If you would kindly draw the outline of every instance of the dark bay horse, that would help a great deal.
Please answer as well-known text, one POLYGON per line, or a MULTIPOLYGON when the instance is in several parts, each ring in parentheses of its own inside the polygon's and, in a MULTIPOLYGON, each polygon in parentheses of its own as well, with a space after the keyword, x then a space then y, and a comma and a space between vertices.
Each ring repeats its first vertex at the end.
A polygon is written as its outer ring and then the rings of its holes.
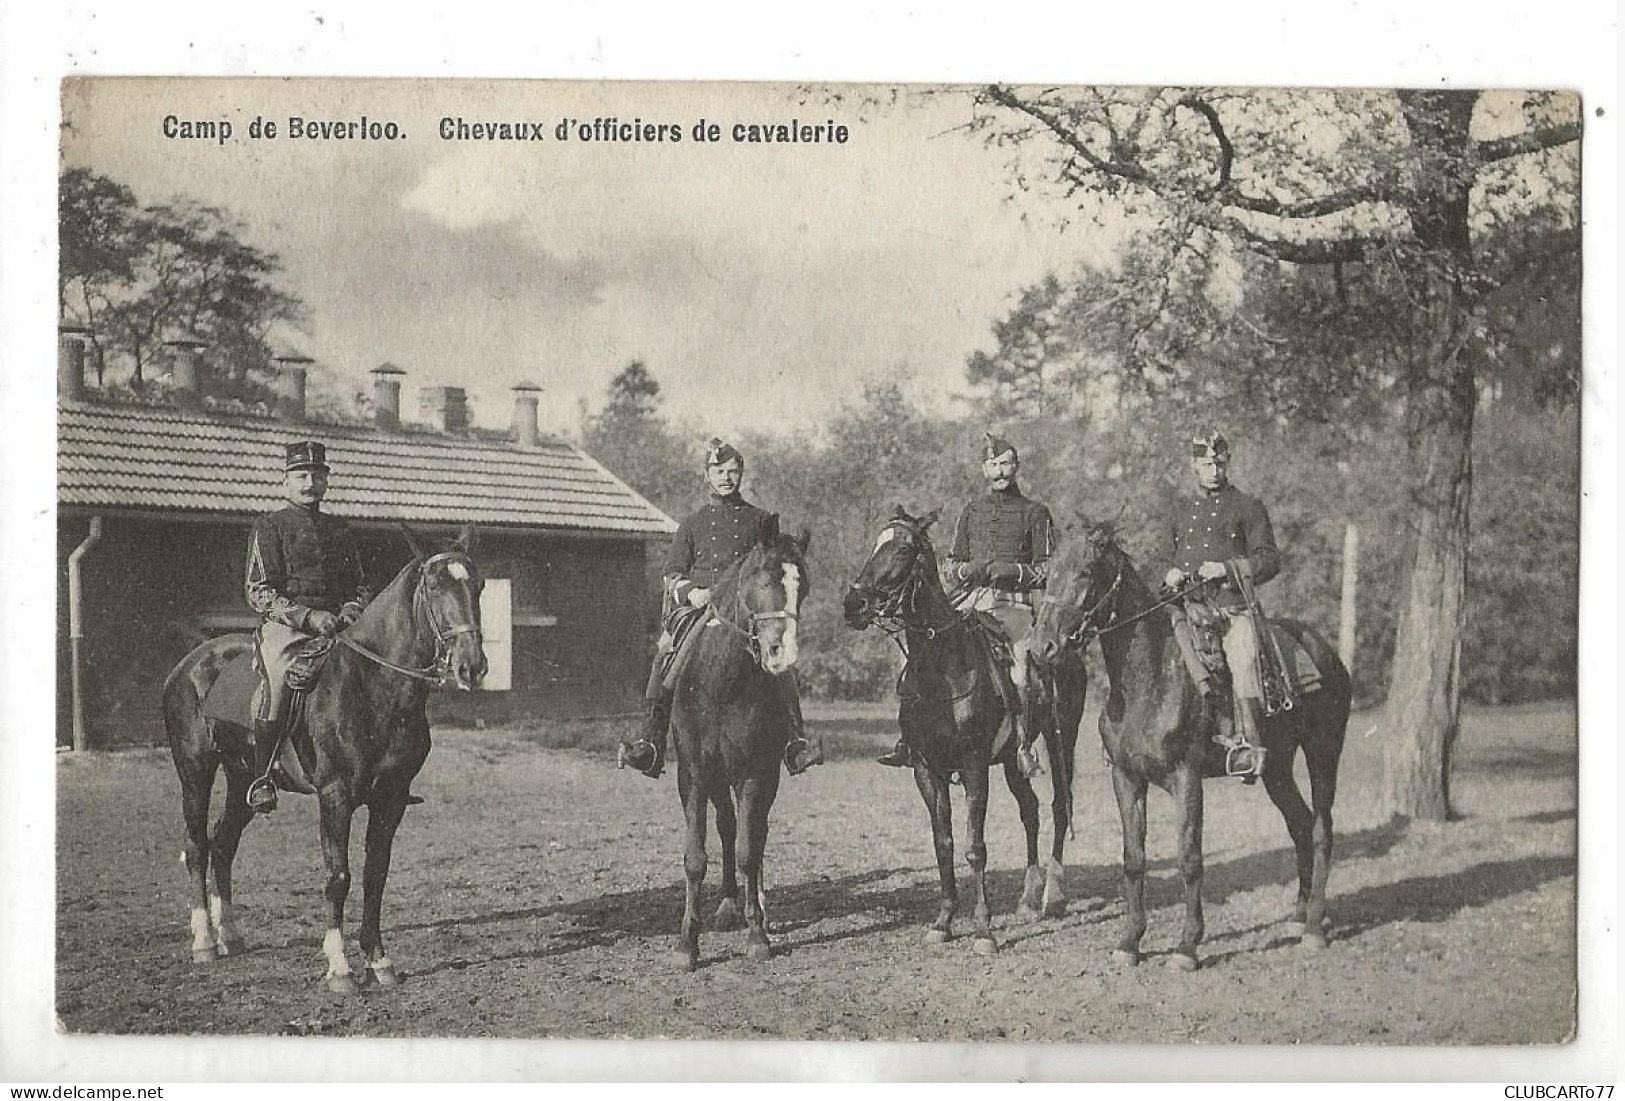
POLYGON ((713 586, 709 613, 692 628, 699 633, 675 683, 671 717, 679 793, 685 816, 685 905, 676 951, 677 966, 690 971, 698 967, 707 842, 708 807, 715 807, 723 860, 723 897, 716 913, 716 926, 729 927, 743 914, 747 930, 747 952, 751 959, 764 960, 772 954, 766 926, 762 873, 769 814, 779 786, 782 754, 789 740, 790 722, 776 678, 790 675, 797 658, 797 617, 811 585, 803 558, 811 538, 781 535, 776 514, 765 521, 756 545, 713 586))
MULTIPOLYGON (((438 553, 407 533, 415 557, 331 648, 322 674, 303 705, 305 732, 287 737, 279 761, 289 788, 318 798, 321 848, 325 869, 327 987, 343 995, 358 989, 345 956, 341 921, 350 886, 349 839, 353 813, 368 806, 360 938, 367 973, 382 987, 399 981, 380 937, 381 904, 394 837, 405 810, 411 783, 431 750, 426 705, 429 686, 449 682, 466 691, 476 686, 486 670, 479 615, 480 574, 470 555, 474 532, 470 525, 456 542, 438 553)), ((251 636, 235 635, 207 641, 190 652, 165 678, 162 700, 167 734, 180 781, 188 841, 183 857, 192 884, 191 921, 195 962, 245 950, 232 911, 232 870, 242 831, 254 815, 245 798, 254 770, 250 729, 205 716, 203 703, 216 679, 253 646, 251 636), (207 820, 215 774, 225 768, 226 802, 210 836, 207 820)))
MULTIPOLYGON (((1083 537, 1064 540, 1050 564, 1046 595, 1040 606, 1031 649, 1037 662, 1056 662, 1098 636, 1109 676, 1109 692, 1099 721, 1122 823, 1126 904, 1125 931, 1112 954, 1123 963, 1137 964, 1146 923, 1144 898, 1147 784, 1154 783, 1174 796, 1186 917, 1180 941, 1167 963, 1178 970, 1194 970, 1204 932, 1201 890, 1203 871, 1203 779, 1214 719, 1183 662, 1168 613, 1140 578, 1109 525, 1087 525, 1083 537)), ((1272 620, 1302 645, 1322 674, 1320 687, 1301 696, 1295 707, 1266 719, 1260 733, 1266 751, 1263 784, 1284 819, 1296 851, 1299 887, 1293 922, 1301 926, 1300 941, 1306 947, 1325 948, 1325 893, 1332 850, 1332 809, 1351 696, 1349 674, 1326 639, 1300 622, 1272 620), (1304 801, 1293 774, 1295 756, 1302 749, 1310 778, 1313 812, 1304 801)))
POLYGON ((915 781, 930 817, 940 880, 940 911, 927 933, 928 944, 951 940, 957 903, 950 779, 957 773, 965 788, 974 909, 973 949, 983 955, 996 953, 987 888, 985 826, 992 765, 1002 763, 1007 786, 1016 800, 1026 837, 1026 867, 1018 913, 1024 917, 1059 916, 1066 908, 1063 877, 1065 839, 1070 826, 1074 750, 1085 701, 1086 679, 1081 657, 1073 653, 1058 663, 1044 728, 1049 770, 1053 780, 1053 843, 1047 872, 1039 861, 1039 800, 1016 760, 1017 740, 1007 726, 1008 709, 997 683, 989 640, 954 608, 941 584, 937 558, 927 532, 939 513, 913 517, 898 505, 843 600, 847 625, 857 630, 876 624, 902 638, 909 665, 900 686, 899 722, 903 738, 915 755, 915 781))

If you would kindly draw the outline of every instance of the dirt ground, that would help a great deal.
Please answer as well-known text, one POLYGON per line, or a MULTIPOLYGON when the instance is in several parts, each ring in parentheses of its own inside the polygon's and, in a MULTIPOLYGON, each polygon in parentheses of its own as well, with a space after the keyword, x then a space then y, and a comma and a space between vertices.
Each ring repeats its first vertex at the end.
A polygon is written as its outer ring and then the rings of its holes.
MULTIPOLYGON (((930 947, 922 939, 936 902, 935 874, 926 815, 908 774, 869 762, 896 730, 882 707, 813 710, 838 759, 782 786, 768 846, 769 915, 777 956, 760 965, 745 959, 743 933, 708 934, 699 971, 679 974, 667 959, 681 909, 680 815, 672 772, 657 783, 612 767, 611 730, 584 724, 525 730, 443 730, 416 788, 429 802, 407 812, 384 905, 386 943, 406 982, 341 1000, 323 989, 321 877, 313 800, 288 796, 277 814, 250 827, 237 867, 237 905, 250 953, 199 967, 191 962, 177 781, 163 749, 59 759, 57 1003, 63 1027, 79 1032, 435 1036, 901 1039, 1205 1043, 1506 1044, 1561 1042, 1573 1029, 1575 1002, 1576 747, 1573 708, 1562 706, 1472 712, 1461 740, 1453 793, 1462 819, 1447 825, 1384 825, 1368 797, 1381 767, 1375 714, 1355 715, 1341 783, 1328 950, 1307 954, 1284 936, 1292 859, 1283 825, 1261 789, 1210 780, 1207 791, 1207 938, 1201 970, 1181 975, 1158 965, 1177 937, 1180 911, 1169 800, 1155 792, 1151 806, 1150 959, 1131 970, 1109 960, 1121 917, 1116 812, 1089 715, 1078 756, 1076 840, 1068 847, 1067 894, 1105 904, 1032 924, 1015 921, 1022 847, 1014 804, 997 779, 989 819, 998 956, 974 956, 968 938, 930 947)), ((346 924, 354 961, 362 829, 351 853, 357 881, 346 924)))

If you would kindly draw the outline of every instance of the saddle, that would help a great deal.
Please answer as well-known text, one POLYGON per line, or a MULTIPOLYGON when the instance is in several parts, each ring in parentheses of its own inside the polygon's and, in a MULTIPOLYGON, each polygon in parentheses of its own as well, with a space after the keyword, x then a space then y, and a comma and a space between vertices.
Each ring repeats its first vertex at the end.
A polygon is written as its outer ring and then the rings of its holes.
MULTIPOLYGON (((1188 600, 1183 607, 1176 603, 1169 608, 1180 650, 1193 681, 1228 684, 1229 672, 1222 645, 1221 622, 1222 613, 1204 601, 1188 600)), ((1271 621, 1266 621, 1265 626, 1282 660, 1285 678, 1299 696, 1315 691, 1321 686, 1323 675, 1310 654, 1293 634, 1271 621)), ((1269 645, 1269 639, 1260 638, 1259 646, 1269 645)))

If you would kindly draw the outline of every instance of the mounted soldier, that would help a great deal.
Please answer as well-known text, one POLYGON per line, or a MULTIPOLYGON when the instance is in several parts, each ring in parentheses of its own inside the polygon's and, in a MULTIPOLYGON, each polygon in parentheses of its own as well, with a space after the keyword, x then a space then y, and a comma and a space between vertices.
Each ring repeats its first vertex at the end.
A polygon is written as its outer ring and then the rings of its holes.
MULTIPOLYGON (((690 653, 694 628, 705 620, 714 583, 756 546, 771 514, 743 499, 744 458, 736 448, 714 437, 708 443, 703 469, 709 495, 706 504, 680 524, 672 539, 663 568, 663 627, 645 695, 647 719, 640 737, 622 741, 618 755, 618 767, 630 767, 656 779, 664 769, 671 710, 671 687, 690 653)), ((784 764, 792 776, 823 762, 822 739, 806 739, 794 671, 788 670, 777 677, 782 704, 790 727, 790 739, 784 750, 784 764)))
POLYGON ((288 505, 255 521, 248 544, 245 583, 246 601, 263 619, 254 636, 255 668, 260 680, 254 711, 256 776, 247 793, 247 803, 260 813, 269 813, 277 806, 277 789, 270 773, 293 713, 288 673, 306 656, 356 621, 372 597, 352 536, 344 521, 321 511, 330 473, 322 442, 302 441, 285 446, 283 493, 288 505))
MULTIPOLYGON (((1200 429, 1191 440, 1191 467, 1198 491, 1178 504, 1172 520, 1172 564, 1163 581, 1169 589, 1194 586, 1174 620, 1182 649, 1201 653, 1203 632, 1217 636, 1229 674, 1235 731, 1219 735, 1227 750, 1226 771, 1252 783, 1262 774, 1265 754, 1261 739, 1264 687, 1258 637, 1258 607, 1251 590, 1279 574, 1280 560, 1268 512, 1262 502, 1231 485, 1227 476, 1232 446, 1218 430, 1200 429)), ((1197 682, 1205 697, 1214 691, 1214 682, 1197 663, 1197 682)))
MULTIPOLYGON (((969 502, 959 516, 943 568, 944 586, 957 609, 966 616, 983 613, 995 620, 1010 650, 1011 674, 1019 699, 1016 704, 1022 715, 1029 715, 1026 646, 1033 627, 1036 596, 1044 586, 1046 565, 1055 548, 1054 524, 1048 507, 1024 495, 1017 480, 1020 464, 1017 448, 999 436, 987 432, 980 453, 988 493, 969 502)), ((1032 748, 1036 733, 1030 722, 1019 723, 1019 765, 1027 777, 1042 771, 1032 748)), ((914 761, 910 749, 901 738, 891 752, 878 759, 883 765, 912 768, 914 761)))

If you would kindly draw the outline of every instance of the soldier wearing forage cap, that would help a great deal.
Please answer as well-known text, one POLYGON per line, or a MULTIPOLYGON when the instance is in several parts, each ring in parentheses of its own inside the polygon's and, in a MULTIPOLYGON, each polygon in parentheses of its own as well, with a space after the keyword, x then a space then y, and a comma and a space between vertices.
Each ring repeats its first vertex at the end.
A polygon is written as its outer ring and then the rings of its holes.
MULTIPOLYGON (((960 514, 944 566, 944 582, 961 612, 986 611, 998 621, 1012 647, 1014 662, 1012 675, 1019 693, 1026 696, 1026 647, 1034 622, 1035 594, 1044 587, 1047 563, 1056 546, 1050 509, 1024 495, 1017 480, 1020 464, 1016 448, 999 436, 986 432, 980 454, 988 493, 971 501, 960 514)), ((1022 727, 1020 741, 1020 764, 1028 776, 1040 770, 1032 751, 1033 732, 1022 727)), ((890 753, 879 759, 882 764, 905 767, 913 765, 912 752, 901 739, 890 753)))
POLYGON ((1245 601, 1235 581, 1249 576, 1254 584, 1262 584, 1279 574, 1280 560, 1269 516, 1262 502, 1228 483, 1231 445, 1219 431, 1199 428, 1191 442, 1191 465, 1197 484, 1197 494, 1178 505, 1173 521, 1172 566, 1165 575, 1165 585, 1175 589, 1191 577, 1207 582, 1205 599, 1217 611, 1225 658, 1230 674, 1239 746, 1235 763, 1238 774, 1254 780, 1262 769, 1264 752, 1260 739, 1263 704, 1258 669, 1258 642, 1252 618, 1244 614, 1245 601))
MULTIPOLYGON (((705 505, 681 523, 672 539, 663 568, 666 613, 662 635, 646 690, 647 721, 640 737, 622 742, 617 761, 656 779, 663 772, 671 705, 666 673, 711 599, 711 590, 720 577, 749 554, 770 514, 745 500, 740 493, 744 471, 744 457, 731 445, 712 437, 703 460, 708 499, 705 505)), ((784 752, 785 765, 792 776, 823 762, 821 741, 804 737, 798 690, 792 670, 777 677, 792 734, 784 752)))
POLYGON ((257 778, 248 790, 247 803, 263 814, 275 809, 278 794, 269 772, 284 734, 288 710, 287 670, 311 638, 334 635, 354 622, 372 597, 348 525, 320 510, 330 476, 323 443, 303 441, 286 445, 282 493, 288 505, 255 521, 248 544, 245 584, 246 601, 264 620, 255 635, 256 670, 262 679, 254 718, 257 778))

